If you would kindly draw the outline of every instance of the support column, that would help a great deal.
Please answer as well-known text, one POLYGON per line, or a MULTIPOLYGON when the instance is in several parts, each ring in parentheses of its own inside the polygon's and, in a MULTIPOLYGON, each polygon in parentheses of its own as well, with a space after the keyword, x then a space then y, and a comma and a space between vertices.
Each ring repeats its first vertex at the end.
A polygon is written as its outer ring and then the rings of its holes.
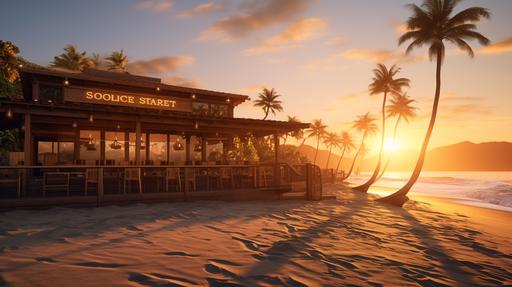
POLYGON ((100 132, 100 165, 102 165, 106 164, 105 151, 106 153, 106 134, 104 129, 101 129, 100 132))
POLYGON ((136 142, 135 151, 135 160, 137 165, 140 165, 141 163, 140 155, 141 147, 141 123, 142 122, 138 121, 136 123, 136 130, 135 135, 136 133, 136 139, 135 144, 136 142))
POLYGON ((33 145, 31 127, 31 114, 27 113, 25 114, 24 129, 24 165, 33 165, 33 145))
POLYGON ((146 161, 149 161, 150 159, 150 146, 151 148, 150 139, 150 132, 148 132, 150 131, 146 132, 146 141, 145 139, 146 143, 145 149, 146 155, 146 161))
POLYGON ((191 161, 191 147, 190 135, 189 137, 187 134, 185 143, 186 159, 186 164, 192 164, 191 161))
POLYGON ((129 138, 129 132, 127 131, 125 132, 124 133, 124 161, 128 163, 129 161, 129 150, 130 148, 129 143, 130 145, 129 138))
POLYGON ((170 151, 171 147, 170 142, 170 135, 171 134, 167 133, 166 138, 166 148, 167 152, 166 157, 167 164, 170 164, 170 151))
MULTIPOLYGON (((33 165, 33 158, 32 156, 33 146, 31 128, 31 115, 28 113, 25 114, 24 130, 25 134, 24 135, 24 165, 28 166, 33 165)), ((29 177, 31 173, 29 169, 24 169, 20 172, 20 176, 22 176, 22 196, 26 195, 28 190, 27 186, 29 181, 28 177, 29 177)))
POLYGON ((279 161, 279 154, 280 144, 279 135, 276 131, 273 136, 274 138, 274 151, 275 149, 274 156, 274 185, 279 186, 281 182, 281 173, 279 161))
POLYGON ((201 160, 202 162, 206 162, 207 160, 207 138, 205 137, 201 137, 201 160))
POLYGON ((74 146, 74 159, 76 165, 77 161, 78 160, 80 159, 80 131, 79 127, 76 127, 74 133, 75 131, 74 146))

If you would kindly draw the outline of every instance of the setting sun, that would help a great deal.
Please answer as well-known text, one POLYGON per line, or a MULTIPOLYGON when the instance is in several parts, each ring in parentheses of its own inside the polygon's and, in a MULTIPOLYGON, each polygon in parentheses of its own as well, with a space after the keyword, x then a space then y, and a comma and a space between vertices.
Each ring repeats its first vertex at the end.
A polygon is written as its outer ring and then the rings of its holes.
POLYGON ((398 150, 399 148, 399 144, 395 141, 392 139, 386 139, 384 143, 384 151, 387 152, 394 152, 398 150))

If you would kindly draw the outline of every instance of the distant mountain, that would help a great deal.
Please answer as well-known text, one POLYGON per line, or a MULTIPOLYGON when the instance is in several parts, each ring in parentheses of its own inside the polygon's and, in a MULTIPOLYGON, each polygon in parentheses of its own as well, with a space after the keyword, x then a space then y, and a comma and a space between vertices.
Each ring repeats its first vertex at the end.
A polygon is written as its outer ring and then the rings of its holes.
MULTIPOLYGON (((468 141, 435 148, 427 152, 427 158, 424 165, 424 170, 433 171, 512 171, 512 143, 508 142, 486 142, 477 144, 468 141)), ((405 171, 413 169, 419 152, 412 150, 405 150, 395 154, 391 160, 388 169, 390 171, 405 171)), ((373 170, 378 156, 372 156, 361 163, 357 162, 355 166, 355 170, 359 167, 361 171, 366 171, 373 170)), ((305 145, 298 150, 312 161, 313 161, 316 148, 305 145)), ((317 163, 321 168, 325 168, 328 155, 328 151, 319 149, 317 163)), ((354 151, 342 161, 342 168, 346 170, 350 167, 354 151)), ((338 154, 332 154, 329 163, 329 168, 335 168, 339 158, 338 154)))

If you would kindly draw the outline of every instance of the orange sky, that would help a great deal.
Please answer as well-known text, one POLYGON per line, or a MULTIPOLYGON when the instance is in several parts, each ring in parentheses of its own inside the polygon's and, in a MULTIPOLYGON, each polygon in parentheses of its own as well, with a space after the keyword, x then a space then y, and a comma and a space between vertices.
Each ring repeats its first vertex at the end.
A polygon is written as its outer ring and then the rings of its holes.
MULTIPOLYGON (((266 0, 221 1, 135 0, 121 3, 95 0, 81 2, 65 1, 61 2, 17 1, 4 5, 0 13, 0 27, 11 27, 3 30, 0 38, 11 41, 20 47, 23 57, 45 66, 68 44, 76 44, 79 49, 104 54, 122 48, 128 54, 131 64, 128 69, 133 73, 161 77, 167 82, 225 91, 245 93, 254 98, 262 87, 273 87, 282 95, 285 111, 271 119, 285 119, 288 114, 305 121, 322 118, 332 131, 348 130, 356 116, 368 112, 378 115, 381 96, 369 96, 367 90, 375 63, 380 62, 390 65, 396 63, 402 67, 401 76, 411 78, 411 87, 407 92, 417 103, 419 116, 409 125, 404 123, 399 133, 399 146, 404 149, 417 149, 423 137, 430 111, 434 90, 434 64, 428 61, 425 50, 418 50, 411 56, 403 56, 404 47, 397 47, 397 38, 403 30, 403 22, 409 14, 404 5, 412 1, 266 0)), ((484 49, 473 43, 476 53, 474 60, 449 46, 443 70, 443 83, 439 116, 430 147, 468 140, 476 142, 489 141, 512 141, 511 90, 512 66, 512 21, 509 14, 512 9, 512 1, 500 1, 464 0, 460 8, 471 6, 485 6, 492 12, 492 20, 479 23, 479 30, 493 41, 493 46, 484 49)), ((263 112, 253 107, 250 101, 237 109, 236 116, 262 118, 263 112)))

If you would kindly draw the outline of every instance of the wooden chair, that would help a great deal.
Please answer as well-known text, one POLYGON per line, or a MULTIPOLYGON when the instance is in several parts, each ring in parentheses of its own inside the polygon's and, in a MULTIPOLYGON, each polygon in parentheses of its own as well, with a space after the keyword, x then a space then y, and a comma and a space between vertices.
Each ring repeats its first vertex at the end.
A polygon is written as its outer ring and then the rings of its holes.
POLYGON ((45 172, 43 176, 43 197, 45 197, 47 192, 47 191, 64 190, 66 191, 66 195, 70 196, 69 195, 69 182, 70 174, 67 172, 45 172))
POLYGON ((181 178, 180 173, 180 169, 178 168, 166 168, 166 175, 165 184, 166 192, 169 192, 169 182, 172 182, 176 184, 178 193, 179 192, 182 191, 181 178))
POLYGON ((6 173, 2 172, 2 176, 0 179, 0 184, 16 184, 16 188, 17 196, 19 199, 21 196, 21 170, 14 170, 14 172, 12 172, 6 173))
POLYGON ((133 182, 137 182, 139 193, 142 193, 141 173, 141 168, 125 168, 124 171, 124 177, 123 192, 126 193, 126 188, 127 184, 131 184, 133 182))
POLYGON ((234 182, 233 169, 228 167, 222 167, 224 168, 220 168, 220 187, 221 189, 225 188, 224 182, 225 183, 229 183, 229 187, 233 189, 235 185, 234 182))
POLYGON ((97 187, 99 182, 98 179, 98 175, 99 169, 94 169, 90 168, 92 169, 86 169, 85 176, 85 191, 84 193, 86 197, 88 194, 88 189, 89 183, 97 184, 96 185, 97 187))
POLYGON ((189 187, 194 191, 196 191, 196 173, 194 168, 185 168, 185 184, 186 188, 189 187))

